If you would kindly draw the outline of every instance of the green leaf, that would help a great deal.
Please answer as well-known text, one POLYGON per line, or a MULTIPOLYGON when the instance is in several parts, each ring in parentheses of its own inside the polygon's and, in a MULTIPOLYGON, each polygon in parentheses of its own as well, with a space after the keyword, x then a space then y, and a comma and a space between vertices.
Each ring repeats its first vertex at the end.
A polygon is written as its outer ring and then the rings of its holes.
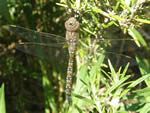
POLYGON ((143 19, 137 18, 139 19, 135 19, 136 21, 147 24, 150 24, 150 20, 143 19))
POLYGON ((122 0, 120 2, 122 5, 124 9, 126 9, 131 12, 131 10, 129 6, 130 5, 130 1, 126 1, 126 2, 122 0))
POLYGON ((132 92, 136 93, 138 96, 146 96, 144 97, 150 96, 150 87, 146 87, 146 88, 137 90, 132 92))
POLYGON ((93 66, 90 72, 90 76, 94 76, 92 75, 97 74, 95 73, 99 70, 97 69, 101 67, 100 66, 103 62, 105 57, 104 54, 101 54, 99 57, 99 58, 95 66, 93 66))
POLYGON ((5 19, 10 23, 11 23, 11 17, 9 12, 7 0, 0 0, 0 15, 4 16, 5 19))
POLYGON ((109 19, 109 17, 108 13, 107 13, 103 11, 99 8, 95 7, 92 7, 93 12, 102 14, 104 16, 108 17, 109 19))
POLYGON ((137 30, 133 28, 129 27, 128 32, 130 36, 134 39, 135 39, 136 44, 140 47, 140 43, 139 45, 138 41, 143 45, 141 46, 148 47, 147 44, 143 38, 137 30), (136 40, 137 40, 137 41, 136 42, 136 40))
POLYGON ((107 96, 109 94, 122 84, 131 76, 127 76, 123 78, 116 83, 113 84, 112 87, 111 87, 106 91, 105 95, 107 96))
POLYGON ((113 25, 120 26, 114 21, 110 21, 109 23, 105 24, 103 22, 102 26, 105 28, 108 28, 113 25))
MULTIPOLYGON (((88 84, 86 83, 86 79, 87 79, 87 70, 88 70, 88 63, 85 64, 81 68, 80 71, 77 74, 76 88, 75 88, 74 93, 83 92, 81 90, 83 88, 83 85, 88 84), (85 82, 83 83, 83 81, 85 82), (85 84, 84 83, 85 83, 85 84)), ((84 91, 84 88, 83 91, 84 91)))
POLYGON ((115 19, 119 21, 121 21, 125 22, 126 20, 127 19, 117 16, 118 15, 109 14, 109 16, 114 18, 115 19))
POLYGON ((89 33, 95 36, 95 33, 94 33, 88 29, 84 27, 83 30, 84 30, 89 33))
POLYGON ((150 103, 147 103, 144 105, 145 106, 140 109, 136 111, 138 112, 141 113, 149 113, 150 111, 150 103))
POLYGON ((112 65, 110 61, 111 60, 108 60, 109 68, 110 66, 111 74, 112 76, 114 81, 117 79, 118 79, 119 75, 117 78, 117 74, 115 71, 115 70, 112 65))
MULTIPOLYGON (((136 56, 136 60, 139 67, 139 69, 141 73, 143 76, 149 73, 150 73, 150 71, 148 67, 140 58, 136 56)), ((146 79, 145 81, 148 87, 149 85, 150 87, 150 79, 146 79)), ((146 60, 144 61, 148 63, 146 64, 149 64, 148 60, 146 60)))
POLYGON ((0 113, 6 113, 5 100, 4 86, 4 85, 3 83, 0 89, 0 113))
POLYGON ((91 105, 95 103, 92 101, 92 100, 82 96, 74 93, 72 93, 73 96, 77 98, 81 99, 89 104, 91 104, 91 105))
POLYGON ((143 81, 149 77, 150 77, 150 74, 148 74, 134 81, 124 90, 120 96, 121 97, 122 97, 127 94, 130 90, 143 81))
POLYGON ((44 90, 45 102, 46 102, 45 105, 45 110, 48 111, 50 110, 46 107, 49 106, 50 106, 52 110, 56 113, 57 113, 57 109, 55 101, 55 95, 54 97, 53 87, 47 75, 47 71, 44 69, 46 69, 43 62, 40 60, 39 61, 41 67, 42 75, 43 73, 42 80, 42 85, 44 90))
POLYGON ((65 4, 60 3, 56 3, 56 5, 61 6, 66 8, 69 7, 65 4))
POLYGON ((122 79, 125 75, 128 69, 129 65, 129 63, 128 63, 123 71, 122 75, 121 73, 121 77, 122 79))

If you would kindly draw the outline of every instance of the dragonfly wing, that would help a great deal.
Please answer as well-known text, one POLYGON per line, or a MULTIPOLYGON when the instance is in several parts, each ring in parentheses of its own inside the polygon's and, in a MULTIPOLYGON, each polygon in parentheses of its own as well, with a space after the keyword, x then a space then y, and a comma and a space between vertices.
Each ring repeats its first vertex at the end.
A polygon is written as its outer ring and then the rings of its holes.
POLYGON ((54 43, 47 44, 43 43, 44 44, 40 43, 31 43, 25 42, 27 43, 17 44, 15 46, 16 49, 31 55, 36 56, 40 58, 48 60, 57 59, 58 62, 58 59, 63 59, 63 55, 65 59, 68 54, 68 50, 66 46, 62 44, 59 44, 59 46, 54 43))
POLYGON ((9 26, 4 26, 5 29, 15 34, 28 41, 33 42, 39 42, 46 43, 55 42, 59 42, 63 43, 65 42, 65 38, 58 35, 51 34, 49 33, 39 32, 29 29, 28 29, 21 27, 13 25, 7 25, 9 26))
POLYGON ((137 64, 135 59, 134 56, 130 56, 123 54, 116 53, 110 52, 100 52, 100 54, 98 55, 104 54, 105 56, 105 57, 104 63, 107 64, 108 64, 108 58, 110 60, 113 66, 117 68, 126 66, 128 62, 129 64, 130 62, 130 66, 136 66, 137 64))
POLYGON ((130 64, 130 66, 136 66, 137 64, 135 59, 135 55, 142 56, 140 57, 144 57, 147 56, 142 54, 142 53, 146 54, 146 52, 143 46, 140 45, 139 47, 137 44, 138 43, 137 40, 129 39, 123 40, 119 39, 121 40, 116 39, 118 40, 113 39, 115 40, 111 40, 108 42, 112 42, 106 46, 104 46, 104 44, 103 43, 103 47, 105 47, 106 54, 107 58, 112 59, 111 61, 115 63, 112 63, 118 66, 123 66, 127 64, 128 61, 130 64))
POLYGON ((107 51, 120 53, 124 52, 128 52, 132 50, 133 49, 142 48, 142 47, 137 40, 131 39, 107 39, 105 40, 98 40, 96 44, 97 44, 102 48, 106 48, 107 50, 107 51))
POLYGON ((125 66, 129 61, 130 65, 130 66, 134 66, 137 65, 136 61, 134 57, 136 53, 138 53, 140 49, 144 49, 141 47, 140 48, 135 44, 134 40, 129 39, 125 40, 117 39, 116 41, 115 39, 113 40, 109 39, 111 40, 106 39, 108 40, 101 40, 97 41, 97 39, 94 44, 94 40, 91 44, 89 49, 89 46, 80 46, 82 47, 86 50, 84 51, 88 51, 89 56, 91 57, 95 55, 95 54, 99 55, 103 54, 105 55, 105 59, 104 63, 108 64, 108 59, 110 59, 113 65, 118 67, 121 66, 125 66))

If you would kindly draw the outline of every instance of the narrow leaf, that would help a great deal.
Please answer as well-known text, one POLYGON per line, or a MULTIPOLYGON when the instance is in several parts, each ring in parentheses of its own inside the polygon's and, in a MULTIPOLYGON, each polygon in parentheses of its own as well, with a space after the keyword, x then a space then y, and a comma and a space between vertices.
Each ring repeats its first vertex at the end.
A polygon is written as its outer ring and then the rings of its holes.
POLYGON ((150 74, 148 74, 140 78, 135 81, 134 81, 124 90, 120 96, 121 97, 122 97, 127 94, 130 90, 140 83, 146 79, 150 77, 150 74))
POLYGON ((139 19, 135 19, 136 21, 147 24, 150 24, 150 20, 143 19, 137 18, 139 19))
POLYGON ((3 83, 0 89, 0 113, 6 113, 5 100, 4 86, 4 85, 3 83))
MULTIPOLYGON (((150 71, 148 67, 149 66, 146 66, 146 65, 140 58, 136 56, 136 60, 139 67, 139 69, 141 73, 143 76, 149 73, 150 73, 150 71)), ((146 79, 145 82, 147 85, 148 86, 150 86, 150 79, 146 79)), ((147 65, 148 64, 148 61, 146 60, 144 61, 147 61, 147 65)))
POLYGON ((139 41, 144 47, 147 47, 147 44, 143 38, 137 30, 133 28, 129 27, 128 32, 131 37, 136 40, 138 40, 138 41, 135 41, 138 46, 140 47, 140 44, 137 42, 139 41))

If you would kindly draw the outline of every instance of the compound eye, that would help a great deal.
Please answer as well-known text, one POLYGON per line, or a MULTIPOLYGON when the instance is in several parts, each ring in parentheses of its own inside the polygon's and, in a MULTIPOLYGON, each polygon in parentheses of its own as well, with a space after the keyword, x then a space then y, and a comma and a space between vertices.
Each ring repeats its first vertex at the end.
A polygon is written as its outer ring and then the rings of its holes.
POLYGON ((69 24, 70 26, 74 26, 74 24, 70 22, 69 24))

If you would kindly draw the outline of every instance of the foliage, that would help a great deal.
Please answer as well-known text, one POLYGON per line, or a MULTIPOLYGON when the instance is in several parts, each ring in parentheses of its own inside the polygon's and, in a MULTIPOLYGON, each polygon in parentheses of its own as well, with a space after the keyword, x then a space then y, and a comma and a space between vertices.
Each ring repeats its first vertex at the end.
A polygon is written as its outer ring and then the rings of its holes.
POLYGON ((4 84, 3 83, 0 89, 0 112, 2 113, 6 113, 5 100, 4 88, 4 84))
MULTIPOLYGON (((4 82, 6 87, 6 98, 7 112, 18 113, 23 112, 34 113, 48 113, 52 112, 56 113, 60 112, 65 113, 69 112, 74 113, 83 112, 115 113, 137 112, 144 113, 149 112, 149 87, 150 83, 149 78, 150 74, 149 69, 150 69, 149 60, 149 43, 148 39, 149 35, 148 32, 150 28, 148 24, 150 24, 149 11, 149 0, 117 0, 113 1, 109 0, 87 0, 83 1, 77 0, 70 0, 70 5, 68 5, 66 1, 62 0, 34 0, 30 1, 12 0, 0 0, 0 26, 11 24, 22 26, 26 28, 35 29, 39 31, 47 32, 63 36, 65 36, 64 21, 73 14, 68 11, 69 7, 73 10, 74 14, 80 23, 80 45, 77 51, 76 58, 76 64, 74 67, 75 72, 74 74, 72 95, 73 101, 73 105, 69 106, 65 100, 65 81, 67 65, 67 59, 62 59, 66 57, 66 54, 61 54, 61 59, 56 59, 52 51, 53 49, 49 50, 51 56, 48 61, 24 54, 14 49, 14 44, 20 41, 20 38, 4 30, 0 27, 0 48, 1 46, 0 55, 1 56, 0 63, 0 82, 4 82), (115 62, 119 61, 119 58, 113 61, 112 60, 108 60, 106 54, 102 54, 99 51, 101 47, 99 43, 94 42, 100 39, 109 39, 107 38, 116 39, 133 39, 134 44, 136 44, 137 48, 143 48, 139 53, 136 51, 131 51, 133 56, 136 56, 136 60, 137 64, 133 67, 130 63, 123 64, 117 68, 114 63, 115 62)), ((107 47, 112 46, 107 43, 103 43, 104 47, 103 51, 106 53, 107 47)), ((120 41, 119 48, 126 48, 124 41, 120 41)), ((126 56, 130 55, 130 51, 126 51, 126 56)), ((122 49, 120 49, 119 53, 122 53, 122 49)))

